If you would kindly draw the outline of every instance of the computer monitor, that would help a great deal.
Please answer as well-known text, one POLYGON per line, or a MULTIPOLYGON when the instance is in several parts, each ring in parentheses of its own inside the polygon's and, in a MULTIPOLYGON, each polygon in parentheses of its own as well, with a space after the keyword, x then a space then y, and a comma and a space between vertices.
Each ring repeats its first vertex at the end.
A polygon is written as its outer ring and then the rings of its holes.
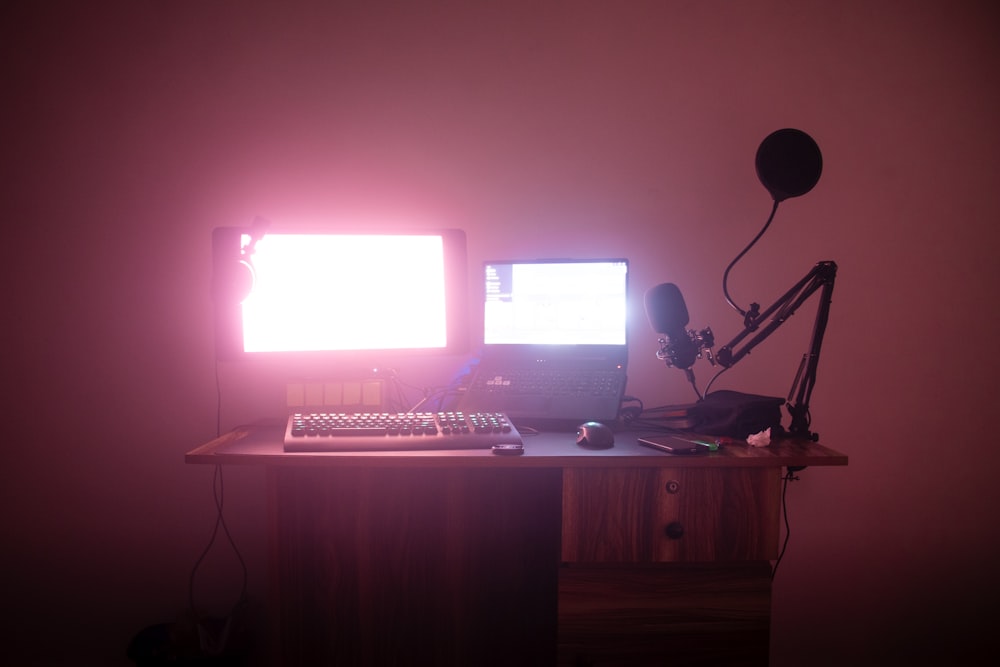
POLYGON ((619 346, 624 350, 627 344, 628 260, 623 258, 610 259, 551 259, 488 261, 484 264, 483 343, 489 345, 619 346))
POLYGON ((324 229, 320 231, 276 230, 259 226, 251 228, 221 227, 213 230, 213 289, 215 306, 217 358, 224 361, 263 360, 288 365, 289 371, 368 367, 388 364, 414 355, 463 354, 468 348, 466 237, 462 230, 446 229, 429 231, 324 229))

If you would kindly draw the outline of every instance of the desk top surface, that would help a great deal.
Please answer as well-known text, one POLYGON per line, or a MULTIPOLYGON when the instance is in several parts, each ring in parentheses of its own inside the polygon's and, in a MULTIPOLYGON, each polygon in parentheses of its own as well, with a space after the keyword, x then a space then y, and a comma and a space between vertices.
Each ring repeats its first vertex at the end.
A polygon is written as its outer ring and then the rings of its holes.
POLYGON ((622 467, 761 467, 844 466, 849 461, 846 455, 814 442, 784 439, 765 447, 751 447, 743 443, 722 445, 717 451, 699 455, 674 455, 638 445, 638 438, 652 432, 618 432, 612 449, 590 450, 576 446, 575 433, 563 432, 522 433, 525 454, 517 456, 494 455, 489 449, 355 452, 285 452, 282 445, 283 427, 261 425, 240 427, 188 452, 185 458, 187 463, 202 464, 301 465, 351 467, 547 467, 551 468, 622 467))

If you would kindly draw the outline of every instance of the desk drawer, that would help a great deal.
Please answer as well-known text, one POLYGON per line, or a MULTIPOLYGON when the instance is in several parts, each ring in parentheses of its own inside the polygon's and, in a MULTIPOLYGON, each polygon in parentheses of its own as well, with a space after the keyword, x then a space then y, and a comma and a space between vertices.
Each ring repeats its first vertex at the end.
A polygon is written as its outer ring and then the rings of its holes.
POLYGON ((687 467, 676 469, 642 468, 579 468, 563 470, 563 518, 561 558, 564 562, 617 563, 640 562, 694 562, 772 560, 777 557, 780 509, 780 468, 703 468, 687 467))
POLYGON ((560 569, 559 630, 558 666, 562 667, 630 665, 635 666, 686 666, 766 667, 768 663, 771 597, 770 564, 764 561, 729 563, 660 563, 640 565, 568 565, 560 569))

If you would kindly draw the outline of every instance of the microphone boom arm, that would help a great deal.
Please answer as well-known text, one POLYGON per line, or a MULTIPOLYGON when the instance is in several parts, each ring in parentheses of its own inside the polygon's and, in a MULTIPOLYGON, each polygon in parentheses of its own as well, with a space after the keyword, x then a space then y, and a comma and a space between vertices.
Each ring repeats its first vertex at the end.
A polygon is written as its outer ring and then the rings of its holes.
POLYGON ((748 320, 743 331, 716 352, 715 359, 719 364, 728 369, 737 363, 790 318, 805 301, 817 291, 821 291, 820 301, 808 351, 803 358, 790 390, 788 399, 791 422, 789 430, 791 434, 817 440, 816 436, 809 432, 809 402, 815 382, 822 342, 828 321, 837 267, 832 260, 816 263, 812 270, 773 304, 757 316, 748 320), (760 323, 770 320, 763 328, 760 323), (751 335, 750 341, 743 343, 751 335))

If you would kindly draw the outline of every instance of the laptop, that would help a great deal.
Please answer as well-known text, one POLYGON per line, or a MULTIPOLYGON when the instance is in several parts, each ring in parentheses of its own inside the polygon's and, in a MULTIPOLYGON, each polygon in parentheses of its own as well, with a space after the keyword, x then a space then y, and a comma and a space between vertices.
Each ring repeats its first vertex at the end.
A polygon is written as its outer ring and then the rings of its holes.
POLYGON ((626 384, 628 347, 627 338, 628 260, 623 258, 606 259, 552 259, 485 261, 481 278, 483 323, 481 355, 460 405, 463 410, 502 411, 518 426, 573 427, 584 421, 616 421, 626 384))

